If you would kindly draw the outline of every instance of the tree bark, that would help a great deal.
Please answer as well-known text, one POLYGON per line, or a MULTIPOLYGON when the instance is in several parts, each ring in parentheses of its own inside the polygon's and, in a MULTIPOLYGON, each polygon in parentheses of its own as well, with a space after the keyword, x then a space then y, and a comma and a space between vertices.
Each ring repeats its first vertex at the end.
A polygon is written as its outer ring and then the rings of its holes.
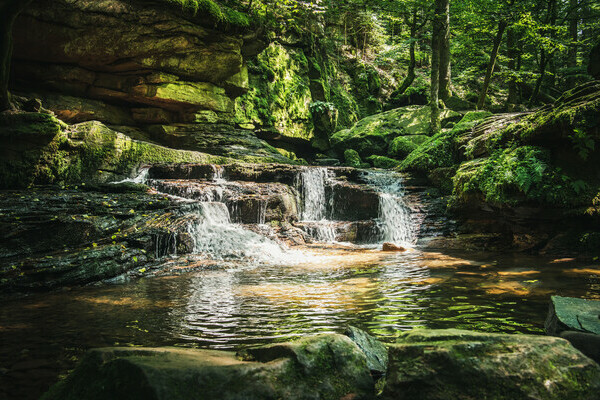
POLYGON ((442 34, 444 13, 448 0, 436 0, 436 5, 435 14, 433 20, 432 39, 431 50, 432 48, 431 65, 431 81, 430 96, 431 118, 431 129, 432 133, 438 132, 441 128, 439 114, 440 114, 439 105, 440 71, 440 47, 442 38, 442 34))
POLYGON ((10 73, 10 69, 13 47, 12 31, 15 20, 18 15, 33 0, 0 0, 0 112, 12 108, 8 88, 10 73))
POLYGON ((507 111, 513 111, 514 107, 519 101, 519 88, 517 82, 516 74, 519 66, 517 61, 519 52, 517 48, 517 39, 515 29, 508 28, 507 35, 507 45, 508 67, 511 74, 509 79, 508 86, 507 111))
POLYGON ((567 63, 568 67, 573 67, 577 66, 577 58, 578 48, 577 44, 578 40, 578 20, 579 16, 578 7, 578 0, 569 0, 569 36, 572 43, 570 45, 568 50, 567 63))
POLYGON ((439 39, 440 41, 439 46, 440 55, 439 78, 439 98, 446 102, 450 96, 451 70, 450 43, 450 23, 449 4, 449 0, 444 0, 441 5, 443 8, 443 13, 440 22, 441 31, 439 39))
POLYGON ((488 65, 482 88, 479 97, 477 105, 477 109, 483 109, 489 86, 495 65, 496 60, 504 32, 507 26, 507 23, 504 19, 499 22, 498 28, 493 44, 493 48, 488 65))
POLYGON ((416 52, 417 20, 417 11, 413 10, 412 19, 410 27, 410 37, 411 39, 409 51, 410 58, 408 70, 407 75, 403 80, 398 91, 399 94, 403 94, 410 86, 413 82, 415 78, 416 59, 415 50, 416 52))

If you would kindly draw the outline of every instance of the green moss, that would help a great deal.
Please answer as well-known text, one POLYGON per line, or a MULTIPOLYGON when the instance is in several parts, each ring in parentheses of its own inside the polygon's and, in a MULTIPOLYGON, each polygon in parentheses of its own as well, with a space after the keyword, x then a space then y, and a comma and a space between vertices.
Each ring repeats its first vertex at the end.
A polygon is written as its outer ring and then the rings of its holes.
POLYGON ((378 168, 387 169, 391 169, 396 167, 401 163, 397 160, 396 160, 383 156, 373 155, 369 157, 368 156, 367 161, 370 162, 374 167, 378 168))
POLYGON ((444 167, 450 167, 458 162, 458 154, 456 140, 458 131, 454 130, 448 131, 441 131, 436 134, 424 142, 411 153, 406 158, 399 166, 401 170, 425 173, 437 168, 444 167))
POLYGON ((250 91, 237 99, 235 103, 235 113, 234 122, 241 125, 248 124, 264 127, 274 127, 287 136, 294 137, 299 137, 310 140, 314 136, 312 119, 309 109, 312 100, 308 76, 308 61, 302 49, 288 49, 281 45, 273 43, 249 63, 249 69, 252 73, 250 79, 250 91))
POLYGON ((455 201, 466 202, 473 196, 483 198, 486 202, 498 205, 515 205, 523 203, 533 203, 563 206, 580 204, 585 198, 582 192, 587 190, 583 187, 579 187, 577 182, 557 169, 552 167, 550 163, 550 155, 549 150, 534 146, 523 146, 495 151, 489 158, 478 159, 464 163, 460 166, 454 179, 454 191, 455 201))
POLYGON ((403 159, 405 158, 420 145, 429 139, 429 137, 424 135, 411 135, 407 136, 400 136, 394 139, 391 143, 388 150, 388 156, 399 159, 403 159))
POLYGON ((478 121, 482 120, 492 115, 492 113, 488 111, 468 111, 459 122, 460 123, 464 123, 478 121))
POLYGON ((352 149, 348 149, 344 151, 344 156, 345 164, 352 167, 356 168, 360 168, 362 164, 362 161, 360 156, 358 152, 352 149))

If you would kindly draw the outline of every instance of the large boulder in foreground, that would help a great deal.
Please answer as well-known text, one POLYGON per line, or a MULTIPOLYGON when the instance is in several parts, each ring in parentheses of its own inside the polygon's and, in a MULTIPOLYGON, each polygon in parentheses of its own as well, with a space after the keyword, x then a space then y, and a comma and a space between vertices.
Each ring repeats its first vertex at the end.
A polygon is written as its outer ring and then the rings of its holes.
POLYGON ((369 373, 364 354, 349 338, 341 335, 328 334, 315 336, 290 343, 277 344, 249 350, 240 357, 231 352, 174 348, 109 348, 93 350, 86 355, 76 370, 64 381, 54 386, 41 398, 45 400, 58 399, 64 400, 75 399, 165 399, 316 399, 367 398, 374 390, 373 381, 369 373))
POLYGON ((405 399, 434 399, 438 400, 473 399, 503 399, 518 400, 522 399, 591 400, 600 398, 600 367, 571 346, 566 340, 545 336, 493 334, 458 330, 413 330, 400 337, 399 342, 389 346, 389 365, 386 384, 382 398, 398 400, 405 399))

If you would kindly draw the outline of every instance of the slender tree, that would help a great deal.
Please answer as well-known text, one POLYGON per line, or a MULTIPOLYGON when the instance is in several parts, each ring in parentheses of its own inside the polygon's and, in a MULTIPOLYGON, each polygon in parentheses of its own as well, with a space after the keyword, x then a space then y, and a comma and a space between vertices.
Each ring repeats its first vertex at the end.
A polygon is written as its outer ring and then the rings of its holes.
POLYGON ((440 10, 442 14, 439 21, 439 26, 440 30, 439 35, 439 97, 442 101, 446 102, 450 96, 451 70, 450 39, 450 19, 449 0, 444 0, 440 6, 440 10))
POLYGON ((507 26, 507 22, 505 20, 501 20, 498 25, 497 33, 494 39, 492 52, 489 60, 483 85, 478 99, 477 108, 482 109, 484 105, 492 75, 494 70, 498 53, 504 32, 507 26))
POLYGON ((442 42, 444 39, 444 25, 449 5, 449 0, 435 0, 436 7, 432 27, 432 43, 431 47, 432 51, 431 64, 431 81, 430 96, 431 118, 431 128, 432 132, 436 132, 440 130, 440 121, 439 98, 440 82, 441 50, 442 42))

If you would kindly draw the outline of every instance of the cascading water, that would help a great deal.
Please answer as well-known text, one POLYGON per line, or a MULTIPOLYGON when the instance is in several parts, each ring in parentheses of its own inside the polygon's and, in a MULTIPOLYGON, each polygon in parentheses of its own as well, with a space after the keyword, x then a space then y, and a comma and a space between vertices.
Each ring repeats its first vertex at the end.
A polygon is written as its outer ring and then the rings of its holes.
POLYGON ((314 168, 303 168, 298 175, 296 179, 296 186, 300 194, 299 204, 301 221, 306 222, 316 222, 307 232, 312 236, 319 241, 330 242, 334 242, 336 238, 336 234, 334 224, 326 219, 327 213, 326 185, 329 178, 329 171, 325 168, 314 168))
POLYGON ((326 215, 326 198, 325 187, 328 176, 328 172, 326 168, 303 168, 297 178, 297 186, 299 186, 301 197, 300 208, 301 206, 301 220, 306 221, 320 221, 325 219, 326 215))
POLYGON ((404 197, 405 191, 402 176, 388 172, 370 171, 365 173, 364 179, 379 192, 379 212, 378 223, 381 234, 381 240, 385 242, 391 242, 406 246, 411 246, 416 242, 418 226, 415 222, 412 215, 411 210, 406 203, 404 197))
POLYGON ((188 232, 194 241, 194 253, 201 255, 214 260, 234 260, 241 259, 264 263, 282 262, 290 260, 290 252, 280 244, 263 236, 246 229, 239 225, 231 223, 228 209, 224 203, 212 202, 200 202, 198 207, 201 217, 199 221, 188 226, 188 232))

